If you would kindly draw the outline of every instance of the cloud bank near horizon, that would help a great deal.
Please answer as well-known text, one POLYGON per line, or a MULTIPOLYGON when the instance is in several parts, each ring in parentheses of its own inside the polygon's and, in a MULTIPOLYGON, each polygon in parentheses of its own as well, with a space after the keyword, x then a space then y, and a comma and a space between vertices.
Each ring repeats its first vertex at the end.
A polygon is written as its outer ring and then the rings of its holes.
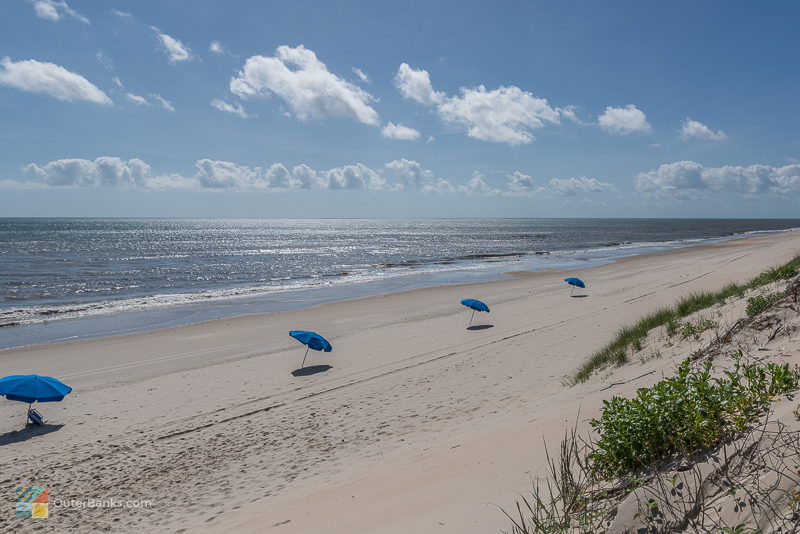
POLYGON ((729 191, 750 198, 754 198, 762 194, 783 195, 791 195, 800 193, 800 164, 792 164, 780 167, 756 164, 747 166, 729 165, 718 167, 707 167, 692 161, 680 161, 661 165, 656 169, 638 174, 633 181, 638 192, 651 197, 662 198, 670 196, 689 199, 702 197, 711 192, 729 191))
POLYGON ((406 191, 427 194, 447 194, 456 193, 466 196, 534 197, 543 195, 560 196, 575 196, 579 194, 617 191, 613 186, 593 178, 554 178, 540 184, 529 175, 515 171, 493 181, 502 183, 490 185, 482 173, 475 171, 470 179, 460 184, 436 175, 416 161, 403 158, 395 159, 376 169, 357 163, 317 171, 305 163, 289 167, 280 162, 266 166, 250 166, 227 161, 204 158, 195 161, 193 174, 187 177, 178 173, 154 174, 149 164, 138 158, 124 159, 111 156, 103 156, 95 159, 68 158, 51 161, 44 164, 31 163, 22 168, 27 179, 3 181, 0 187, 100 188, 105 187, 130 188, 145 190, 243 191, 264 192, 306 191, 317 190, 354 190, 395 192, 406 191))
MULTIPOLYGON (((104 155, 93 160, 77 158, 58 159, 44 164, 31 163, 22 168, 26 178, 18 180, 5 180, 0 187, 59 187, 82 188, 114 187, 150 190, 176 189, 206 191, 243 191, 266 192, 328 190, 408 191, 429 194, 457 193, 467 196, 537 197, 541 196, 564 197, 599 194, 623 194, 616 186, 593 177, 556 177, 539 181, 517 169, 489 182, 483 173, 477 171, 461 183, 439 176, 416 161, 404 158, 395 159, 375 169, 359 162, 318 171, 307 164, 288 166, 278 162, 265 166, 250 166, 228 161, 202 158, 195 161, 193 174, 186 176, 179 173, 155 174, 146 162, 137 158, 125 159, 104 155)), ((631 182, 635 193, 650 198, 699 199, 711 192, 725 191, 750 199, 766 195, 787 197, 800 194, 800 163, 778 167, 764 165, 707 167, 692 161, 678 161, 635 175, 631 182)))

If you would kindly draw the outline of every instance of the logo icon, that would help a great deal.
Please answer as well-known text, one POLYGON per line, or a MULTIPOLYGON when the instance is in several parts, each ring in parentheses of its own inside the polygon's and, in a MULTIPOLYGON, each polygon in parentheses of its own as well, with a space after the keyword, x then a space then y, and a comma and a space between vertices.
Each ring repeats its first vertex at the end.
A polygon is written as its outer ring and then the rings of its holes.
POLYGON ((16 487, 16 518, 48 518, 48 505, 49 499, 48 488, 40 486, 16 487))

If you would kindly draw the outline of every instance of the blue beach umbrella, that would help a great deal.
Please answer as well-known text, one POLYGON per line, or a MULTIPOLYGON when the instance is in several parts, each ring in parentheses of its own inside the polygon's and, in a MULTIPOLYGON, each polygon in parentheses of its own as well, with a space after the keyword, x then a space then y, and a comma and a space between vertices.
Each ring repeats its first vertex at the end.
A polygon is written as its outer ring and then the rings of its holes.
POLYGON ((30 404, 34 402, 55 402, 63 400, 64 397, 72 391, 72 388, 64 384, 55 378, 36 375, 14 375, 0 379, 0 395, 4 395, 9 400, 25 402, 30 404))
POLYGON ((315 332, 311 331, 290 331, 289 335, 307 346, 307 349, 301 365, 302 369, 309 349, 326 352, 332 352, 332 345, 323 337, 315 332))
POLYGON ((571 296, 574 291, 575 286, 576 287, 584 288, 586 287, 584 282, 580 279, 575 277, 570 277, 563 280, 572 286, 573 286, 572 289, 571 296))
POLYGON ((475 311, 484 312, 490 313, 489 307, 481 301, 475 299, 471 299, 467 298, 460 301, 461 304, 473 310, 473 312, 470 321, 470 326, 474 316, 475 311))
POLYGON ((64 384, 55 378, 37 375, 16 375, 10 376, 0 379, 0 395, 4 395, 7 399, 27 403, 30 405, 35 402, 55 402, 63 400, 64 397, 72 391, 72 388, 64 384))

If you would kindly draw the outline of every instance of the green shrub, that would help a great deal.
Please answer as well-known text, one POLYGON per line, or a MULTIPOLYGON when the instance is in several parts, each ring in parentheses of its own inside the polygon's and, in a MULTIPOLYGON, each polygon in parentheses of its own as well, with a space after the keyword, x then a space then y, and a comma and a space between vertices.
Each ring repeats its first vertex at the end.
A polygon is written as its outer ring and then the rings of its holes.
POLYGON ((604 401, 601 418, 590 421, 599 436, 589 457, 590 467, 595 474, 605 477, 621 475, 627 471, 651 465, 669 459, 678 453, 687 454, 713 446, 743 431, 748 424, 774 396, 800 388, 800 369, 772 363, 766 365, 744 364, 737 358, 733 367, 720 378, 711 378, 711 363, 706 363, 701 370, 691 370, 688 360, 681 363, 675 376, 661 381, 649 388, 638 389, 635 399, 616 397, 604 401))
POLYGON ((793 277, 797 274, 797 266, 791 261, 790 263, 780 267, 772 268, 765 272, 760 274, 751 281, 751 287, 759 287, 767 284, 768 283, 783 280, 787 280, 793 277))
POLYGON ((783 297, 783 293, 772 293, 765 295, 758 295, 747 299, 747 303, 746 312, 749 317, 754 317, 772 306, 783 297))
POLYGON ((779 279, 783 280, 787 280, 796 276, 798 272, 796 266, 789 264, 791 265, 785 265, 776 269, 775 270, 776 275, 779 279))
POLYGON ((719 324, 707 318, 700 318, 696 323, 689 322, 681 323, 680 330, 682 338, 687 339, 691 337, 698 337, 700 333, 715 327, 719 324))

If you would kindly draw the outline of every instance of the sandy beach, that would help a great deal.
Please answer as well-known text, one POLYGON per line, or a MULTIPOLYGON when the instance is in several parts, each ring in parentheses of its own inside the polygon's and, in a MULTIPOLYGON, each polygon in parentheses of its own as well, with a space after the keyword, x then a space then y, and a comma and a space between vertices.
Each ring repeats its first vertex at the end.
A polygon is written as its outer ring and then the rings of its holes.
MULTIPOLYGON (((36 521, 14 519, 11 498, 0 515, 2 532, 97 532, 454 533, 493 533, 510 527, 500 508, 510 509, 544 466, 544 444, 556 444, 566 427, 598 415, 603 399, 651 384, 674 366, 668 358, 636 363, 602 373, 577 386, 566 387, 562 380, 612 337, 618 328, 687 294, 745 280, 800 253, 800 232, 795 231, 626 258, 605 266, 570 272, 521 273, 507 280, 470 285, 437 287, 327 304, 305 310, 231 318, 162 330, 0 351, 0 376, 34 373, 58 377, 75 389, 64 401, 39 406, 50 425, 39 431, 24 430, 25 405, 0 401, 0 482, 9 496, 18 485, 48 486, 51 501, 87 500, 149 501, 150 506, 106 508, 50 507, 50 518, 36 521), (333 343, 334 352, 308 354, 309 373, 294 377, 305 348, 287 335, 293 329, 317 330, 333 343), (470 312, 458 303, 465 296, 486 301, 492 313, 477 314, 469 330, 470 312), (570 296, 565 276, 583 277, 589 287, 570 296)), ((800 361, 800 353, 793 347, 789 361, 800 361)))

